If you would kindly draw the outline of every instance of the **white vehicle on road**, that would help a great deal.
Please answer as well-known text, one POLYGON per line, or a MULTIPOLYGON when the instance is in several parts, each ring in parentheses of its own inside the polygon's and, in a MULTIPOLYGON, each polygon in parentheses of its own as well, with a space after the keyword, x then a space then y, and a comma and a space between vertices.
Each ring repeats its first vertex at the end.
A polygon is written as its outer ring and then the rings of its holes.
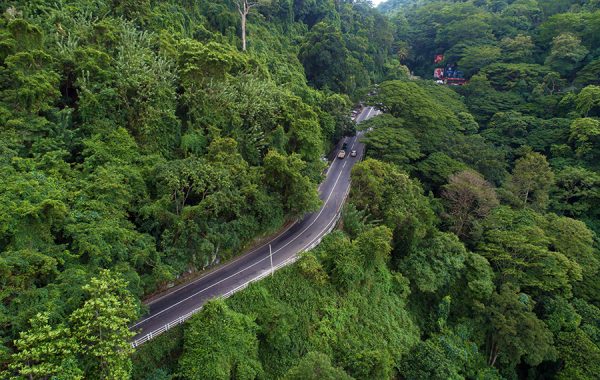
MULTIPOLYGON (((334 229, 340 217, 341 209, 350 190, 352 169, 358 160, 343 160, 347 153, 351 155, 360 151, 362 156, 364 145, 359 141, 363 132, 359 132, 357 136, 347 137, 342 143, 343 149, 338 151, 338 159, 332 162, 323 181, 319 187, 319 193, 323 202, 320 209, 301 217, 262 245, 242 254, 228 262, 146 301, 147 311, 142 318, 130 326, 130 330, 136 335, 130 344, 135 348, 182 323, 200 310, 206 302, 217 297, 225 298, 246 287, 251 283, 271 275, 277 270, 296 261, 300 253, 312 249, 320 243, 321 239, 334 229)), ((379 114, 373 107, 366 107, 359 116, 361 122, 379 114)))

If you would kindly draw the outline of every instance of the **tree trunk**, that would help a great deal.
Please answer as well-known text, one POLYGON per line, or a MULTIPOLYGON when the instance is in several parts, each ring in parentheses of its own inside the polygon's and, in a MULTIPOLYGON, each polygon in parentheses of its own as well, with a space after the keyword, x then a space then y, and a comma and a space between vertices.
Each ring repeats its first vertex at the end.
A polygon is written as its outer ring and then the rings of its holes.
POLYGON ((490 338, 491 345, 489 354, 488 359, 488 365, 492 367, 494 366, 496 361, 498 357, 498 348, 493 338, 490 338))
POLYGON ((530 186, 528 186, 525 192, 524 202, 523 203, 523 207, 526 207, 527 206, 528 198, 529 198, 530 186))
POLYGON ((246 23, 247 13, 244 8, 244 11, 240 12, 241 14, 241 23, 242 43, 242 50, 246 52, 247 47, 246 36, 246 23))
POLYGON ((245 51, 247 50, 247 40, 246 33, 247 17, 251 9, 259 5, 258 1, 241 0, 237 0, 236 3, 241 18, 242 50, 245 51))

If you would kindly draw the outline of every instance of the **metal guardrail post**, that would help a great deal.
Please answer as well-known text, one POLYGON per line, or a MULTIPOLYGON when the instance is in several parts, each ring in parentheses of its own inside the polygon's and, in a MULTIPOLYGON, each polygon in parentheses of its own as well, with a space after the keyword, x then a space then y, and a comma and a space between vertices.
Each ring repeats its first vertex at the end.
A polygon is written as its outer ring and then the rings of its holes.
MULTIPOLYGON (((158 329, 147 334, 131 343, 132 347, 135 348, 159 335, 184 322, 203 308, 201 306, 180 317, 174 321, 170 322, 158 329)), ((350 185, 344 195, 343 200, 338 209, 334 219, 323 235, 306 247, 304 251, 309 251, 315 248, 322 241, 323 237, 331 232, 335 227, 341 217, 341 209, 346 200, 349 195, 350 189, 350 185)), ((247 287, 250 283, 258 281, 268 276, 271 272, 267 271, 266 273, 261 273, 259 276, 244 283, 222 295, 221 298, 228 298, 236 292, 247 287)), ((276 266, 275 269, 279 269, 295 262, 299 259, 299 255, 294 255, 276 266)), ((360 159, 362 162, 362 157, 360 159)))

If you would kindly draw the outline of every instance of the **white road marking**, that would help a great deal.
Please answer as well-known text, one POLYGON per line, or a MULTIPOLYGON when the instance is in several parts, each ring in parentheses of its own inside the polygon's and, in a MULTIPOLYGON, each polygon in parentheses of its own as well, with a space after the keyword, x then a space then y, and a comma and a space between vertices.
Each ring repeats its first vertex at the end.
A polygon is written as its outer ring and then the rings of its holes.
MULTIPOLYGON (((250 251, 245 254, 238 257, 220 267, 215 267, 212 272, 207 273, 203 276, 201 276, 191 282, 181 286, 155 299, 153 299, 149 302, 144 305, 148 306, 153 304, 194 284, 209 277, 210 276, 234 264, 245 257, 253 253, 266 247, 272 243, 284 234, 290 229, 297 224, 298 220, 292 223, 286 228, 271 240, 256 248, 250 251)), ((137 326, 140 322, 135 325, 131 327, 137 326)))
MULTIPOLYGON (((239 274, 240 273, 257 265, 263 261, 269 258, 268 256, 237 272, 207 287, 164 309, 155 314, 148 317, 138 322, 130 328, 134 328, 147 321, 154 318, 159 315, 184 302, 213 287, 239 274)), ((294 241, 310 228, 318 219, 326 207, 334 191, 347 163, 347 160, 342 167, 327 198, 320 211, 315 218, 312 223, 301 232, 283 246, 273 252, 273 255, 286 247, 294 241)), ((324 230, 318 233, 317 235, 324 231, 324 230)))
MULTIPOLYGON (((321 237, 320 235, 324 232, 328 230, 331 224, 335 222, 336 218, 337 215, 341 208, 342 202, 336 211, 336 212, 333 219, 328 223, 322 231, 318 233, 316 237, 307 244, 304 248, 299 251, 301 252, 305 251, 308 247, 309 247, 317 240, 321 237)), ((351 152, 355 144, 358 139, 358 135, 357 134, 357 138, 355 138, 350 148, 351 152)), ((342 168, 342 171, 345 166, 345 162, 342 168)))
MULTIPOLYGON (((195 284, 200 281, 206 279, 207 277, 232 265, 243 258, 259 250, 264 248, 276 240, 284 234, 295 225, 299 221, 296 221, 289 226, 275 237, 269 241, 245 254, 240 256, 221 267, 217 267, 213 272, 208 273, 204 276, 199 277, 191 282, 181 286, 174 290, 164 295, 154 299, 147 303, 148 306, 153 304, 165 298, 190 286, 195 284)), ((336 166, 337 160, 334 160, 332 164, 329 167, 326 173, 326 177, 328 176, 330 171, 336 166)), ((133 328, 146 320, 142 320, 131 327, 133 328)), ((319 185, 319 189, 326 183, 324 182, 319 185)), ((353 141, 352 148, 354 145, 353 141)))
MULTIPOLYGON (((285 245, 279 249, 274 252, 275 253, 279 251, 296 239, 316 222, 320 216, 327 204, 328 204, 332 194, 336 187, 344 168, 345 168, 347 161, 345 161, 340 173, 336 179, 331 191, 321 210, 312 223, 303 231, 297 236, 285 245)), ((315 238, 306 246, 304 248, 308 247, 316 241, 322 236, 319 235, 325 235, 331 225, 336 222, 338 216, 342 206, 343 202, 336 208, 336 212, 333 219, 328 222, 325 228, 318 233, 316 238, 315 238)), ((190 298, 206 290, 231 277, 231 276, 227 278, 222 280, 217 283, 210 286, 204 289, 168 308, 156 314, 137 323, 134 327, 146 321, 151 319, 155 316, 160 314, 165 311, 190 298)), ((279 269, 284 266, 289 262, 299 257, 295 254, 294 254, 275 267, 279 269)), ((268 257, 265 257, 254 264, 236 273, 240 273, 245 270, 250 268, 259 263, 265 260, 268 257)), ((202 277, 195 281, 180 288, 176 292, 202 279, 207 277, 209 275, 202 277)), ((359 139, 361 132, 359 132, 355 138, 352 144, 351 149, 355 146, 354 145, 359 139)), ((218 270, 208 274, 216 273, 237 261, 236 259, 225 266, 218 270)), ((284 233, 296 223, 294 223, 278 236, 274 238, 271 242, 275 240, 280 237, 284 233)), ((270 243, 266 243, 266 244, 250 252, 250 253, 255 252, 259 249, 263 248, 270 243)), ((248 282, 245 283, 245 285, 257 279, 261 278, 260 274, 259 276, 255 277, 248 282)), ((367 117, 369 116, 371 112, 374 108, 370 107, 367 117)), ((151 332, 143 337, 152 336, 153 332, 151 332)), ((344 197, 343 201, 347 195, 350 189, 348 188, 344 197)), ((377 110, 375 116, 382 113, 377 110)), ((240 259, 247 256, 248 255, 240 256, 240 259)), ((190 313, 193 313, 200 309, 196 309, 190 313)), ((168 327, 171 322, 164 326, 168 327)), ((234 288, 234 291, 240 288, 234 288)), ((154 331, 161 331, 159 329, 154 331)))

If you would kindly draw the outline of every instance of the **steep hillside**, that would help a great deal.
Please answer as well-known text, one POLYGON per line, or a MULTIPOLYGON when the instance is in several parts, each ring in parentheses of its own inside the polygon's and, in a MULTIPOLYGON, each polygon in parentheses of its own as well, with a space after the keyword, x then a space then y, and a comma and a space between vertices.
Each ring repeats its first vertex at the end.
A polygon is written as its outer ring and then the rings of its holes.
POLYGON ((0 21, 0 375, 10 379, 433 379, 597 379, 600 368, 600 5, 597 0, 390 1, 373 10, 369 1, 277 0, 254 2, 247 16, 246 51, 238 0, 208 1, 149 1, 64 0, 60 1, 8 1, 0 21), (316 191, 324 166, 322 158, 342 136, 355 133, 349 110, 359 100, 376 106, 384 113, 359 126, 365 130, 366 159, 353 167, 350 197, 337 230, 297 263, 225 300, 211 302, 185 325, 142 346, 133 356, 128 325, 140 316, 142 298, 184 277, 236 256, 255 239, 320 206, 316 191), (460 87, 432 79, 435 68, 451 70, 460 87))
POLYGON ((0 372, 7 376, 51 377, 67 368, 87 378, 124 378, 128 372, 127 323, 139 315, 140 299, 189 273, 201 271, 240 253, 253 239, 276 230, 288 221, 320 206, 316 190, 324 165, 321 159, 341 136, 355 130, 349 117, 352 103, 372 82, 405 75, 398 63, 389 54, 393 45, 391 24, 367 4, 273 1, 257 3, 247 15, 247 51, 243 51, 241 20, 236 1, 129 1, 67 0, 63 1, 3 1, 0 20, 0 206, 0 372), (105 303, 93 320, 101 325, 96 332, 81 324, 98 303, 105 303), (29 351, 36 348, 55 351, 55 358, 29 351))

